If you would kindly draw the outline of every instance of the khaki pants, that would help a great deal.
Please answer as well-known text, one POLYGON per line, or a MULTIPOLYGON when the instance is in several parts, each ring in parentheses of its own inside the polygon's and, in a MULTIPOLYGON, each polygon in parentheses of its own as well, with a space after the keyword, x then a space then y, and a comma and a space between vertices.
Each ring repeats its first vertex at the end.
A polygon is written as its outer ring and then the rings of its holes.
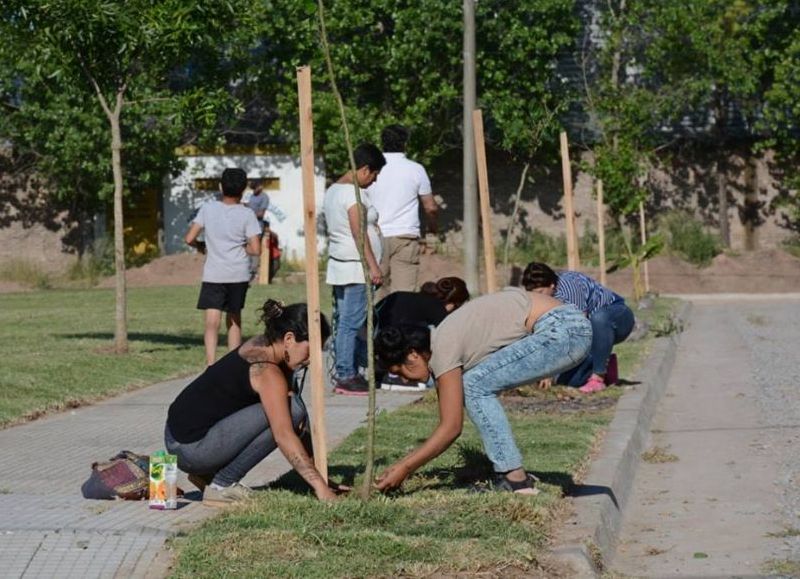
POLYGON ((383 241, 383 253, 381 263, 381 267, 383 278, 383 285, 378 293, 377 299, 381 299, 390 293, 396 291, 418 291, 418 274, 420 259, 420 245, 419 238, 408 236, 386 237, 383 241))

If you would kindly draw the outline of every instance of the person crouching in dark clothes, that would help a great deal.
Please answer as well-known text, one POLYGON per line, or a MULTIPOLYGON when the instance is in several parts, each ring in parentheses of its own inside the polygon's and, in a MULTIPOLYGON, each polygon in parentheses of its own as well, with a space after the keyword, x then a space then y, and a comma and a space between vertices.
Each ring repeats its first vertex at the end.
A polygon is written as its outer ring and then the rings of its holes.
MULTIPOLYGON (((423 284, 419 292, 402 291, 394 292, 378 302, 375 307, 375 336, 381 330, 389 327, 408 326, 419 326, 427 329, 438 326, 446 316, 463 305, 470 298, 466 283, 459 277, 444 277, 434 282, 430 281, 423 284)), ((406 381, 402 376, 387 372, 384 368, 379 367, 378 372, 381 388, 386 390, 415 392, 426 388, 427 384, 406 381)))
MULTIPOLYGON (((310 356, 306 303, 285 306, 274 300, 267 300, 260 312, 265 333, 250 339, 210 366, 181 392, 169 408, 165 432, 166 449, 177 456, 179 468, 189 474, 190 481, 203 491, 203 504, 220 507, 246 498, 253 492, 240 482, 248 472, 277 448, 310 486, 320 500, 334 499, 339 487, 329 486, 314 466, 306 429, 308 415, 300 394, 291 387, 294 370, 306 366, 310 356)), ((327 320, 321 316, 323 342, 331 332, 327 320)))
POLYGON ((434 282, 430 281, 423 284, 419 292, 398 291, 391 294, 377 303, 375 308, 377 321, 376 328, 380 328, 401 325, 437 326, 448 314, 454 311, 470 299, 466 284, 460 277, 444 277, 434 282))

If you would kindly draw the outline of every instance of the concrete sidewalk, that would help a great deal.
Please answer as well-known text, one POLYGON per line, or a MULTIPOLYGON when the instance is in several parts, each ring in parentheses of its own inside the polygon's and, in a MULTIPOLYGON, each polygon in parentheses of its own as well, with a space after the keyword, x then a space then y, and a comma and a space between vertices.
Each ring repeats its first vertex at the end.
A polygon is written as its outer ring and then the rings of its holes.
POLYGON ((683 337, 667 389, 655 416, 647 449, 662 448, 662 459, 640 462, 611 570, 624 576, 651 577, 719 577, 794 576, 800 568, 800 485, 800 400, 797 349, 800 339, 800 303, 795 295, 696 298, 691 321, 683 337), (785 573, 769 570, 777 563, 793 570, 785 573))
MULTIPOLYGON (((146 502, 92 501, 81 498, 80 487, 89 475, 91 463, 108 459, 124 449, 146 454, 163 447, 163 430, 168 406, 190 379, 179 379, 158 384, 91 406, 44 418, 31 423, 0 431, 0 578, 57 577, 61 578, 158 577, 164 573, 168 557, 162 548, 166 539, 186 527, 218 512, 201 504, 199 494, 182 474, 178 484, 189 493, 177 511, 150 511, 146 502)), ((367 397, 345 397, 328 394, 326 418, 329 450, 365 421, 367 397)), ((277 450, 243 479, 246 484, 260 486, 272 481, 290 468, 277 450)), ((378 410, 393 410, 414 400, 420 396, 378 391, 378 410)), ((310 394, 308 390, 304 397, 310 409, 310 394)))

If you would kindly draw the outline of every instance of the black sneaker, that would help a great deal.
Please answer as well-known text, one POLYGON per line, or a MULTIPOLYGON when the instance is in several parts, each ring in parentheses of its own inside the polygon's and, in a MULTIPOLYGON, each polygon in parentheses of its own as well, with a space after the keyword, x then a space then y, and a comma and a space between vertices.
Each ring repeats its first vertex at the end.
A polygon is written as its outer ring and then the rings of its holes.
POLYGON ((380 387, 385 390, 399 392, 421 392, 427 389, 426 383, 409 381, 401 376, 394 374, 386 374, 382 379, 380 387))
POLYGON ((333 391, 338 394, 353 396, 367 396, 369 393, 369 387, 367 381, 359 375, 357 375, 351 378, 343 379, 333 378, 334 387, 333 391))

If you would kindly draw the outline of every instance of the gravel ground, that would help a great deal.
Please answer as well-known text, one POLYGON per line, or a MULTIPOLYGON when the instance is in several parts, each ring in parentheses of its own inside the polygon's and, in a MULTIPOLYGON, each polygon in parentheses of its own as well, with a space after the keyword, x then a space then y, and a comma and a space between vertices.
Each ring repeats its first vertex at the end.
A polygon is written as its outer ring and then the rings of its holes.
POLYGON ((782 492, 783 524, 791 536, 784 537, 788 559, 800 560, 800 427, 800 357, 797 352, 800 345, 800 300, 750 304, 745 308, 735 310, 736 327, 749 343, 753 364, 753 375, 757 381, 759 397, 758 401, 764 424, 771 424, 766 438, 781 462, 780 474, 777 482, 782 492))

